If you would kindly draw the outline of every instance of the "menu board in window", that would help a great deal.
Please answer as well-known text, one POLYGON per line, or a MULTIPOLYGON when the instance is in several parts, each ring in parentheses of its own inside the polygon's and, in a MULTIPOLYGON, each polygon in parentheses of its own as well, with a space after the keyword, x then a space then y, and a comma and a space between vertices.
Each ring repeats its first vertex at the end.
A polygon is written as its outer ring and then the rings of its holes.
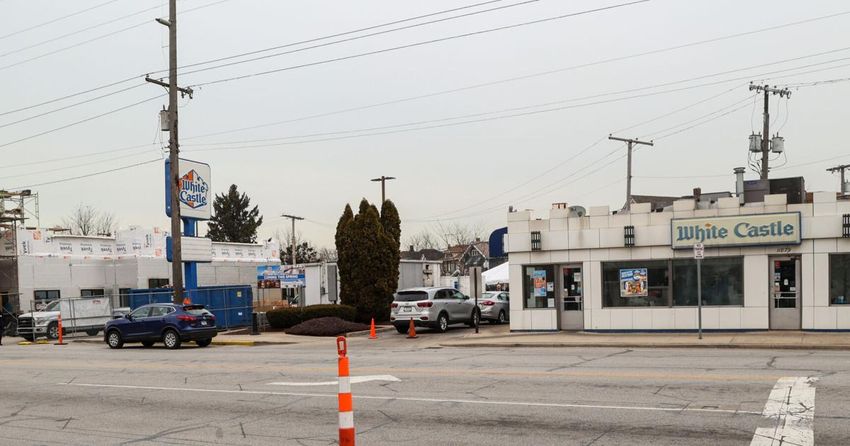
POLYGON ((620 297, 646 297, 648 294, 648 275, 647 268, 631 268, 627 269, 620 269, 620 297))

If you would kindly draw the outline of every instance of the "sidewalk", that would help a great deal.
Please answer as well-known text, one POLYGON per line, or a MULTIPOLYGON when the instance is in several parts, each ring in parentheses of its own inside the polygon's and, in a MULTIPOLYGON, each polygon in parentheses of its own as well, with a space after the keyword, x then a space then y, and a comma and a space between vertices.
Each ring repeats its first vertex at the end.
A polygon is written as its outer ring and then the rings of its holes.
POLYGON ((508 327, 504 326, 478 334, 470 333, 461 338, 440 343, 444 347, 609 347, 632 348, 697 348, 701 347, 718 348, 791 349, 850 350, 850 333, 830 332, 775 331, 732 333, 704 333, 701 341, 696 333, 613 333, 609 334, 580 332, 535 333, 510 333, 508 327))

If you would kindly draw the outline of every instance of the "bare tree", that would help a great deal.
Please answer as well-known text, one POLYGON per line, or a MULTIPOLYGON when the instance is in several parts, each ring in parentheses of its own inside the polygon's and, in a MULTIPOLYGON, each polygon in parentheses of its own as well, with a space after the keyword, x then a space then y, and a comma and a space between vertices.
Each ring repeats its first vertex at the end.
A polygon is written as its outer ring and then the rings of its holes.
POLYGON ((336 262, 338 259, 338 257, 336 249, 323 247, 318 250, 318 255, 321 261, 326 262, 336 262))
POLYGON ((419 232, 411 235, 406 238, 404 243, 401 249, 408 249, 412 246, 415 251, 418 251, 424 249, 439 249, 440 245, 440 242, 433 232, 427 229, 424 229, 419 232))
POLYGON ((448 247, 458 245, 468 244, 485 237, 485 231, 482 224, 478 223, 469 224, 454 222, 446 225, 439 221, 434 227, 434 231, 442 242, 448 247))
POLYGON ((113 213, 101 212, 89 205, 81 203, 74 209, 70 215, 63 220, 63 226, 69 229, 71 234, 87 236, 92 235, 103 235, 110 236, 114 233, 116 225, 116 220, 113 213))

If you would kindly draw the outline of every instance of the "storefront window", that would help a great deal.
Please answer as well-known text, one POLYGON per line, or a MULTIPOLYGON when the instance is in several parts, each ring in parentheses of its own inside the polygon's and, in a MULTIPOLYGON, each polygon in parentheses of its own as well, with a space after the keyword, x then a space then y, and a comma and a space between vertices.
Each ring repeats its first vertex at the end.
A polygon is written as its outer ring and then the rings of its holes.
POLYGON ((542 308, 555 308, 555 270, 553 265, 547 266, 524 266, 524 272, 523 303, 525 308, 529 309, 542 308))
MULTIPOLYGON (((720 257, 703 259, 701 268, 702 294, 703 305, 710 306, 743 306, 743 257, 732 257, 728 258, 720 257)), ((673 272, 674 306, 697 306, 697 275, 696 260, 690 259, 674 259, 673 264, 673 272)))
POLYGON ((835 254, 830 256, 830 304, 835 305, 846 305, 850 304, 850 254, 835 254))
POLYGON ((670 306, 670 285, 669 262, 665 260, 659 261, 644 261, 610 262, 603 263, 603 307, 641 307, 670 306))

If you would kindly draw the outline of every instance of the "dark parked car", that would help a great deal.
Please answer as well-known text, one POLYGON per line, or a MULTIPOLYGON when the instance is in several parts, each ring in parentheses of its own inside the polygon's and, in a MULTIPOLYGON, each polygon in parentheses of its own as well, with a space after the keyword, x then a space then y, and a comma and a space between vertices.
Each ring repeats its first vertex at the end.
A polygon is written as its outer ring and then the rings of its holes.
POLYGON ((141 342, 143 346, 149 347, 157 342, 161 342, 169 349, 178 349, 183 341, 193 341, 200 347, 205 347, 209 345, 217 334, 214 315, 201 305, 155 304, 150 304, 137 308, 123 317, 106 322, 104 340, 111 348, 121 348, 125 342, 141 342))

